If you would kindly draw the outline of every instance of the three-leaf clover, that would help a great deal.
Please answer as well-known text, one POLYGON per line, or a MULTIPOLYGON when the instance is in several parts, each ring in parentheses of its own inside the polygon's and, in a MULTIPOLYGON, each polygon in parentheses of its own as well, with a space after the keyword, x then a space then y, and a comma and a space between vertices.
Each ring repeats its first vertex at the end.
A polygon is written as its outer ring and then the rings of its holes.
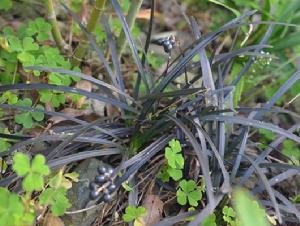
POLYGON ((31 192, 35 190, 37 191, 42 189, 44 185, 44 176, 45 176, 49 175, 50 171, 48 166, 45 163, 46 161, 44 156, 40 154, 36 155, 31 162, 29 158, 26 154, 19 152, 18 152, 14 155, 13 160, 13 168, 17 174, 19 176, 24 177, 24 178, 22 182, 23 189, 26 191, 31 192))
POLYGON ((42 193, 39 198, 39 203, 42 205, 50 205, 50 209, 53 215, 58 216, 60 216, 64 214, 67 208, 71 207, 71 205, 67 197, 66 196, 66 189, 62 187, 56 188, 50 188, 52 187, 45 189, 42 193))
POLYGON ((18 96, 10 91, 7 91, 3 93, 0 97, 0 103, 4 103, 7 102, 9 104, 16 104, 18 100, 18 96))
POLYGON ((169 147, 166 147, 165 152, 165 157, 167 158, 168 164, 171 167, 177 169, 182 169, 184 165, 184 159, 181 153, 181 146, 179 141, 174 139, 169 142, 169 147))
POLYGON ((42 18, 38 18, 33 21, 30 21, 28 25, 28 28, 26 29, 27 35, 31 36, 35 36, 36 35, 37 40, 40 41, 44 41, 49 39, 49 33, 51 30, 51 25, 42 18))
POLYGON ((37 51, 39 49, 39 45, 34 42, 33 38, 29 37, 25 37, 21 42, 16 36, 10 36, 8 37, 9 45, 9 50, 18 53, 17 57, 19 60, 24 66, 33 65, 35 61, 35 57, 33 53, 33 51, 37 51))
MULTIPOLYGON (((21 124, 26 128, 32 128, 33 123, 33 119, 36 121, 42 121, 44 118, 44 113, 42 112, 32 111, 28 111, 26 112, 25 112, 18 114, 15 115, 15 119, 16 123, 21 124)), ((24 98, 26 99, 20 100, 17 103, 17 105, 23 106, 30 107, 32 106, 32 101, 28 98, 24 98)), ((37 104, 36 109, 44 110, 44 108, 42 105, 38 105, 37 104)))
POLYGON ((143 207, 128 206, 125 210, 125 214, 123 216, 123 220, 126 222, 130 222, 139 218, 146 215, 147 213, 145 208, 143 207))
POLYGON ((186 180, 182 180, 179 184, 179 188, 176 193, 177 198, 177 202, 181 205, 186 205, 188 201, 191 206, 198 206, 198 201, 201 200, 202 196, 202 193, 198 188, 195 182, 196 181, 191 180, 187 181, 186 180))
POLYGON ((32 224, 34 219, 33 215, 29 213, 25 213, 25 209, 22 202, 21 201, 19 196, 15 194, 10 192, 5 188, 0 188, 0 225, 10 226, 21 225, 30 225, 32 224))
POLYGON ((224 206, 222 211, 223 215, 223 220, 230 225, 234 225, 235 224, 235 220, 234 219, 236 216, 236 214, 234 210, 233 209, 233 208, 226 206, 224 206))
POLYGON ((65 103, 66 99, 66 95, 63 93, 58 92, 49 90, 40 90, 39 92, 40 96, 40 100, 41 102, 47 104, 45 103, 50 103, 56 108, 60 106, 60 105, 65 103))

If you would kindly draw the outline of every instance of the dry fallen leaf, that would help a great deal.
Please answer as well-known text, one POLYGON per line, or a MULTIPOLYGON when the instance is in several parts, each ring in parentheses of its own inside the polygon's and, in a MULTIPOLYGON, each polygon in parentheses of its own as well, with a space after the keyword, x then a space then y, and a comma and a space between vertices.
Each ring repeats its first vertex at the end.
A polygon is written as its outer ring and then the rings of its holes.
POLYGON ((58 217, 51 215, 53 214, 48 213, 43 222, 43 226, 65 226, 64 222, 58 217))
MULTIPOLYGON (((75 87, 79 89, 80 89, 90 92, 92 91, 92 83, 88 81, 84 80, 80 80, 80 81, 76 83, 75 87)), ((85 103, 87 98, 85 97, 81 97, 76 104, 76 108, 80 109, 83 104, 85 103)))
POLYGON ((150 226, 158 222, 159 222, 162 217, 163 208, 164 204, 157 195, 148 195, 145 199, 143 203, 143 205, 147 211, 147 215, 143 217, 145 225, 146 226, 150 226))

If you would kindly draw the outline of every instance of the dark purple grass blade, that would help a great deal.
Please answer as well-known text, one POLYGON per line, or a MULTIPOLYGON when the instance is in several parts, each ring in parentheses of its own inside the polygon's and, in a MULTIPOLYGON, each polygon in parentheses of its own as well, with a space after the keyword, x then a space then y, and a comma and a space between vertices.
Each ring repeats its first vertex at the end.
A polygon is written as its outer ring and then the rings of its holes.
POLYGON ((119 89, 114 86, 113 86, 98 79, 95 79, 94 77, 83 74, 83 73, 70 70, 68 70, 61 68, 51 68, 43 66, 26 66, 28 67, 24 67, 24 69, 41 71, 48 72, 56 72, 62 74, 70 75, 73 76, 78 77, 91 82, 98 85, 98 86, 102 88, 104 87, 111 90, 112 91, 116 92, 129 99, 132 101, 134 101, 134 99, 130 96, 124 92, 124 89, 122 90, 119 89))
MULTIPOLYGON (((192 120, 188 120, 190 121, 194 124, 198 131, 198 134, 201 142, 202 150, 203 148, 205 149, 206 147, 205 140, 202 139, 205 138, 211 147, 211 151, 212 150, 215 157, 216 158, 221 170, 223 177, 224 182, 220 189, 223 194, 227 193, 231 191, 231 186, 229 174, 226 169, 225 165, 224 164, 224 157, 220 155, 220 154, 215 146, 213 142, 209 136, 201 127, 196 121, 194 123, 192 120)), ((204 153, 208 153, 207 149, 204 153)))
POLYGON ((23 84, 6 85, 0 86, 0 92, 10 91, 11 90, 30 90, 34 89, 38 90, 43 89, 54 90, 61 91, 78 94, 88 97, 92 99, 95 99, 105 103, 108 103, 121 108, 122 109, 137 113, 137 110, 118 100, 113 98, 103 96, 95 93, 89 92, 84 90, 66 86, 60 86, 45 84, 40 83, 36 84, 25 84, 21 83, 23 84))
MULTIPOLYGON (((296 207, 295 205, 290 202, 290 200, 289 200, 283 195, 279 192, 275 190, 273 190, 276 197, 278 199, 290 210, 289 212, 293 213, 298 219, 299 221, 300 219, 300 212, 296 207)), ((298 221, 297 223, 299 223, 298 221)))
POLYGON ((121 23, 126 37, 131 50, 133 54, 133 57, 137 66, 139 72, 143 81, 144 82, 146 87, 146 90, 149 94, 149 85, 146 76, 144 72, 143 67, 138 55, 137 49, 135 45, 132 37, 130 33, 130 30, 124 16, 122 12, 122 10, 117 0, 111 0, 111 3, 114 8, 117 15, 121 23))
POLYGON ((237 116, 214 115, 206 115, 208 116, 204 116, 200 117, 200 120, 207 121, 223 121, 230 124, 239 124, 247 126, 252 126, 258 128, 266 129, 278 134, 285 136, 290 139, 296 141, 294 142, 300 143, 300 138, 296 135, 273 124, 260 121, 241 117, 237 116))
POLYGON ((145 97, 139 99, 160 99, 166 97, 173 97, 184 96, 193 94, 197 94, 204 90, 201 88, 190 88, 188 89, 182 89, 174 91, 172 91, 161 93, 150 94, 145 97))
POLYGON ((70 155, 65 156, 63 157, 57 158, 53 160, 49 160, 47 164, 51 169, 55 169, 71 163, 89 158, 102 156, 109 155, 115 155, 124 153, 122 151, 122 150, 115 148, 108 148, 104 149, 90 151, 86 151, 70 155))
MULTIPOLYGON (((255 163, 258 164, 262 162, 272 151, 273 150, 281 144, 286 138, 285 136, 278 136, 261 154, 256 158, 255 163)), ((244 174, 241 179, 240 182, 240 184, 244 184, 249 178, 254 171, 255 170, 253 166, 251 166, 244 174)), ((291 134, 292 133, 300 128, 300 124, 296 124, 288 130, 291 134)))
MULTIPOLYGON (((291 177, 299 174, 300 172, 299 168, 297 169, 289 169, 275 176, 268 181, 271 186, 273 186, 285 180, 290 178, 291 177)), ((261 192, 265 189, 260 185, 252 190, 254 191, 252 192, 257 193, 261 192)))
POLYGON ((122 76, 120 63, 117 54, 116 43, 108 23, 107 18, 105 15, 102 15, 101 18, 102 24, 104 25, 104 29, 106 34, 109 46, 111 52, 111 56, 114 67, 117 80, 116 82, 118 85, 119 89, 123 92, 125 92, 125 88, 123 76, 122 76))
MULTIPOLYGON (((89 41, 89 42, 91 46, 96 52, 100 60, 103 64, 112 82, 116 81, 116 77, 113 72, 104 56, 104 54, 98 47, 93 37, 86 29, 81 22, 77 15, 70 10, 64 3, 61 3, 61 4, 66 11, 71 15, 74 20, 79 26, 82 31, 89 41)), ((115 87, 118 87, 118 84, 114 84, 115 87)))
POLYGON ((182 213, 181 213, 175 216, 165 218, 159 222, 151 226, 170 226, 177 225, 175 224, 183 221, 186 221, 186 218, 194 216, 198 213, 200 212, 198 211, 190 211, 182 213))
POLYGON ((93 127, 94 125, 95 124, 102 121, 102 119, 97 119, 99 120, 96 120, 83 126, 83 127, 67 138, 55 148, 51 151, 47 157, 48 160, 55 158, 60 152, 76 138, 85 132, 89 129, 93 127))
MULTIPOLYGON (((38 112, 44 113, 44 114, 52 116, 58 116, 66 119, 77 123, 83 125, 85 125, 89 123, 85 121, 84 121, 68 115, 64 113, 48 111, 36 108, 29 107, 25 106, 12 105, 6 104, 0 104, 0 108, 7 109, 11 109, 27 111, 38 112)), ((92 128, 110 136, 114 137, 115 139, 120 140, 118 137, 108 130, 95 125, 92 128)), ((2 154, 1 152, 0 155, 2 154)))
MULTIPOLYGON (((300 71, 298 71, 292 75, 278 90, 272 97, 270 100, 263 105, 263 108, 270 108, 288 91, 300 78, 300 71)), ((241 144, 239 151, 239 155, 238 155, 234 164, 234 165, 232 173, 232 178, 235 177, 240 165, 242 153, 244 155, 246 146, 249 130, 247 126, 242 132, 240 136, 241 137, 243 138, 241 144)), ((255 119, 259 120, 263 117, 264 113, 264 112, 259 111, 261 112, 254 112, 250 113, 253 114, 247 118, 253 117, 255 119)))
MULTIPOLYGON (((212 75, 211 66, 207 57, 205 50, 205 48, 202 48, 199 50, 199 54, 203 80, 203 84, 206 89, 213 91, 215 90, 215 86, 214 81, 212 75)), ((193 17, 191 17, 190 22, 192 30, 196 39, 200 39, 201 35, 200 30, 199 32, 198 24, 195 18, 193 17)), ((211 98, 207 99, 210 103, 205 103, 209 105, 217 106, 217 101, 216 96, 212 96, 211 98)))
MULTIPOLYGON (((40 136, 31 138, 24 141, 16 144, 9 148, 9 150, 5 153, 11 153, 17 150, 19 150, 23 147, 40 142, 45 142, 45 141, 49 142, 54 141, 62 141, 69 138, 71 136, 69 135, 42 135, 40 136)), ((102 144, 114 147, 117 147, 121 149, 123 147, 119 144, 105 139, 90 137, 76 137, 73 141, 85 143, 93 144, 102 144)))
MULTIPOLYGON (((148 52, 150 44, 152 32, 153 25, 154 21, 155 5, 155 0, 151 0, 151 10, 150 15, 149 26, 146 39, 144 50, 141 61, 143 67, 145 66, 146 60, 146 56, 148 52)), ((139 92, 141 80, 141 76, 139 73, 134 87, 133 95, 134 99, 138 99, 139 92)), ((151 81, 150 85, 154 84, 153 83, 153 78, 152 76, 150 77, 151 81)))
POLYGON ((268 181, 268 180, 260 168, 255 163, 252 159, 245 155, 243 155, 252 165, 254 167, 267 191, 272 203, 273 203, 276 214, 277 217, 280 224, 282 223, 282 220, 278 204, 277 202, 272 188, 268 181))

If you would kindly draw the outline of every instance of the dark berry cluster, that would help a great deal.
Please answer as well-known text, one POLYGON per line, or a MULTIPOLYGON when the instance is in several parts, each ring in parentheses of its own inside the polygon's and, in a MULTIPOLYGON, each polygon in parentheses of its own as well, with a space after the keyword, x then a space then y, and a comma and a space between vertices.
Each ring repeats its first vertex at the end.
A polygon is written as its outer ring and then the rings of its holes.
POLYGON ((176 43, 175 38, 176 37, 172 35, 167 38, 164 38, 156 40, 157 41, 153 42, 159 45, 163 46, 164 50, 166 53, 170 53, 171 51, 174 47, 176 43))
POLYGON ((104 189, 103 194, 103 199, 106 203, 107 202, 111 200, 111 194, 115 191, 116 187, 111 178, 113 171, 113 169, 109 167, 101 166, 99 166, 98 169, 98 174, 95 178, 95 180, 91 182, 89 187, 90 189, 90 199, 94 200, 98 198, 100 195, 100 191, 102 190, 102 186, 106 183, 108 182, 108 185, 106 189, 104 189))

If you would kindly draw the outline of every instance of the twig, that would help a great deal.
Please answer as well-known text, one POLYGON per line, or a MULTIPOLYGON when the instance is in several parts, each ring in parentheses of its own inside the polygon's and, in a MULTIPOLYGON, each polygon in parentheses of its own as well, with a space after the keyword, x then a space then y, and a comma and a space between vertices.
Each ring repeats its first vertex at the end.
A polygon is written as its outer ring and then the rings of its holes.
MULTIPOLYGON (((136 17, 141 7, 143 0, 132 0, 130 6, 128 14, 126 17, 126 20, 128 24, 129 29, 132 30, 134 24, 136 19, 136 17)), ((126 46, 126 37, 124 32, 122 32, 118 40, 117 39, 118 53, 118 57, 120 58, 126 46)))
POLYGON ((59 28, 58 23, 56 19, 56 16, 52 0, 45 0, 45 6, 47 13, 47 17, 52 27, 52 34, 58 48, 63 52, 68 48, 66 44, 61 35, 59 28))
MULTIPOLYGON (((91 13, 91 15, 86 27, 86 29, 88 32, 92 32, 95 30, 96 26, 99 21, 100 16, 101 16, 104 10, 106 2, 106 0, 96 0, 95 6, 94 7, 91 13)), ((83 39, 81 43, 80 42, 76 49, 73 56, 72 63, 73 66, 79 66, 80 63, 82 58, 85 56, 87 49, 88 46, 86 42, 86 38, 83 38, 83 39)))

